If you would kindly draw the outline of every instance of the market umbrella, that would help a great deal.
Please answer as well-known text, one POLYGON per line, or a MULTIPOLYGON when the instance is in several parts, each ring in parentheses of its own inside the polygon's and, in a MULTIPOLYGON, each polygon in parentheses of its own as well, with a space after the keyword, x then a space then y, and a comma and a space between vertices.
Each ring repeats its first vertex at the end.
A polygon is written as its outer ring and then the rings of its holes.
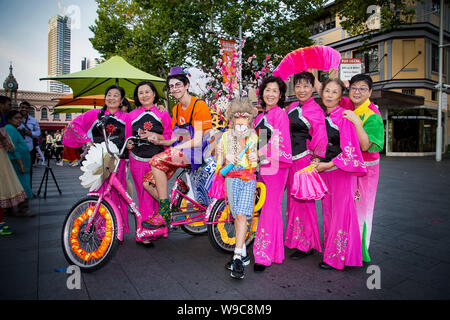
POLYGON ((165 80, 145 72, 129 64, 121 56, 114 56, 103 63, 89 69, 65 75, 40 78, 40 80, 54 80, 59 81, 71 87, 73 93, 73 97, 76 98, 83 96, 96 95, 100 95, 104 94, 106 88, 111 85, 116 84, 124 88, 126 92, 126 96, 132 98, 135 87, 138 83, 145 80, 150 81, 154 84, 161 97, 164 97, 163 89, 165 85, 165 80))
POLYGON ((73 99, 73 94, 68 94, 62 97, 58 98, 51 99, 53 100, 57 100, 58 101, 55 107, 64 106, 95 106, 93 107, 103 106, 105 102, 104 94, 99 95, 85 96, 74 98, 73 99))

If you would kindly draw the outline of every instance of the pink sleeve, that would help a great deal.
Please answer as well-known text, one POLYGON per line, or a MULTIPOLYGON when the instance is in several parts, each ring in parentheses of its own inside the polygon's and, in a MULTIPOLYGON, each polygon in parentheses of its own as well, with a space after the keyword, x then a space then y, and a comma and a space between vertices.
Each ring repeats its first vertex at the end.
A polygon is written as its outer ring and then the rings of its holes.
POLYGON ((165 140, 169 140, 172 136, 172 119, 167 111, 166 111, 162 113, 162 117, 161 117, 163 124, 164 129, 163 134, 162 134, 165 140))
POLYGON ((342 152, 331 161, 337 166, 341 170, 360 176, 367 174, 366 166, 360 149, 359 142, 354 126, 350 121, 346 119, 342 119, 339 128, 340 141, 340 145, 342 152))
POLYGON ((125 139, 126 139, 131 136, 132 136, 132 131, 131 122, 133 119, 134 113, 133 111, 129 113, 128 114, 125 121, 126 125, 125 128, 125 139))
POLYGON ((350 98, 345 96, 342 96, 341 100, 339 104, 339 106, 346 110, 354 110, 354 106, 350 98))
POLYGON ((291 142, 289 128, 289 119, 286 112, 280 108, 281 112, 272 113, 267 116, 268 123, 273 124, 274 131, 270 139, 265 146, 264 146, 259 150, 266 158, 276 162, 281 162, 289 166, 292 162, 292 157, 291 142))
POLYGON ((91 140, 87 135, 93 123, 97 120, 97 116, 101 109, 94 109, 80 115, 73 120, 66 128, 63 140, 63 145, 73 148, 78 148, 82 147, 86 143, 91 142, 91 140))
POLYGON ((328 145, 328 139, 325 122, 325 117, 323 113, 324 112, 316 111, 314 115, 309 119, 311 122, 311 136, 312 138, 307 147, 311 151, 312 151, 314 155, 324 158, 326 153, 327 143, 328 145))

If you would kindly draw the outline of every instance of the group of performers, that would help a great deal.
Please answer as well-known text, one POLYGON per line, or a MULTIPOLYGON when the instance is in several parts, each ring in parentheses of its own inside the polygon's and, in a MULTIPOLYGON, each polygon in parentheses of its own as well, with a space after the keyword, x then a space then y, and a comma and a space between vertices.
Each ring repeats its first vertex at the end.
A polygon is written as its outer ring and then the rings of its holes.
MULTIPOLYGON (((369 249, 373 212, 379 172, 379 155, 384 143, 384 129, 382 119, 377 107, 369 99, 372 92, 372 79, 366 75, 356 75, 350 81, 349 98, 342 96, 347 87, 338 79, 328 79, 322 84, 309 72, 305 71, 294 75, 295 94, 298 101, 286 106, 286 83, 276 76, 266 76, 259 88, 259 102, 263 112, 258 114, 246 99, 233 100, 227 110, 229 128, 223 135, 216 148, 217 170, 230 163, 235 166, 225 177, 227 202, 235 219, 236 247, 232 260, 226 264, 233 278, 244 278, 244 267, 251 262, 245 246, 246 220, 253 211, 256 180, 265 183, 267 196, 261 211, 253 248, 254 270, 260 272, 273 263, 283 263, 285 246, 295 250, 291 258, 300 259, 316 252, 324 253, 320 267, 326 269, 342 269, 346 266, 362 266, 363 261, 370 262, 369 249), (329 190, 322 200, 323 216, 323 247, 319 230, 315 200, 300 200, 291 195, 294 174, 313 163, 329 190), (287 227, 284 235, 282 199, 287 188, 287 227), (314 90, 321 98, 325 110, 313 99, 314 90), (251 147, 240 157, 250 141, 251 147)), ((159 94, 151 82, 140 82, 134 90, 135 111, 127 112, 119 111, 126 95, 123 88, 113 85, 106 89, 104 108, 91 110, 77 117, 66 128, 63 144, 71 149, 105 141, 103 135, 95 124, 106 115, 114 115, 107 120, 106 131, 120 150, 129 136, 138 136, 148 142, 135 144, 130 140, 126 146, 129 152, 119 168, 118 177, 126 188, 126 170, 131 171, 143 220, 142 226, 148 229, 167 228, 171 220, 170 200, 168 196, 168 181, 178 168, 190 166, 194 170, 201 165, 206 133, 212 128, 211 113, 207 104, 189 93, 190 81, 181 67, 173 67, 166 82, 171 95, 179 101, 172 109, 172 118, 164 107, 158 106, 159 94)), ((118 198, 116 203, 121 210, 125 233, 129 232, 126 202, 118 198)), ((143 245, 153 246, 151 239, 143 245)))

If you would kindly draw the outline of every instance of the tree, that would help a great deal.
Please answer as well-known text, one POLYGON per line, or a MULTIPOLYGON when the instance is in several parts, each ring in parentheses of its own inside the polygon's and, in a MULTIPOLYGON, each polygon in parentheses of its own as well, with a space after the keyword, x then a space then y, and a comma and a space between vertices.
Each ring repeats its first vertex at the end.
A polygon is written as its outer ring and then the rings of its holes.
POLYGON ((307 26, 312 20, 317 9, 321 7, 325 0, 276 1, 272 0, 204 0, 187 1, 176 0, 98 0, 98 16, 94 25, 89 27, 95 36, 90 39, 95 49, 99 51, 105 59, 113 55, 121 55, 134 66, 164 78, 168 73, 170 66, 179 65, 186 67, 195 66, 207 73, 215 67, 215 60, 219 55, 219 38, 238 39, 239 25, 247 39, 243 54, 244 59, 255 54, 260 65, 268 54, 274 56, 275 62, 280 61, 283 56, 292 50, 312 44, 307 26))
POLYGON ((364 2, 357 0, 335 0, 335 6, 334 13, 337 13, 341 21, 342 27, 352 35, 365 34, 367 40, 372 34, 370 29, 366 23, 371 16, 378 15, 380 19, 380 29, 376 32, 382 32, 395 29, 404 24, 411 23, 413 18, 415 15, 415 9, 409 6, 408 2, 403 0, 369 0, 364 2))

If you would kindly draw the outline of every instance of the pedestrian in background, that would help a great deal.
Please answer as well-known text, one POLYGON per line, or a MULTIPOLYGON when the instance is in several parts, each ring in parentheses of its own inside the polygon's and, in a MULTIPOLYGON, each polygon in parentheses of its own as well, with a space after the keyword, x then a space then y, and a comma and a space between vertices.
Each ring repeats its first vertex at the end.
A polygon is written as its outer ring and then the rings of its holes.
POLYGON ((30 171, 30 184, 32 187, 32 167, 36 160, 36 147, 38 144, 38 139, 41 134, 40 126, 39 126, 38 122, 34 117, 30 115, 30 111, 32 107, 28 101, 22 101, 19 106, 19 110, 22 116, 22 122, 18 129, 24 138, 25 142, 27 143, 30 155, 30 164, 31 162, 30 171))
POLYGON ((0 236, 4 236, 13 234, 12 230, 6 223, 4 219, 4 213, 8 212, 13 213, 13 207, 18 205, 26 200, 26 195, 22 186, 12 166, 8 156, 8 152, 14 152, 14 146, 5 128, 0 128, 0 181, 2 182, 0 185, 0 236))
POLYGON ((11 100, 9 97, 2 95, 0 95, 0 117, 1 115, 0 122, 0 127, 4 127, 7 123, 6 117, 6 113, 11 110, 12 106, 11 105, 11 100))
POLYGON ((36 215, 29 210, 29 199, 33 198, 30 181, 30 169, 31 165, 29 147, 22 136, 17 129, 22 122, 22 116, 20 112, 16 110, 11 110, 5 115, 8 123, 4 128, 5 128, 14 146, 14 150, 7 153, 15 170, 16 174, 19 179, 28 199, 25 201, 19 204, 19 216, 34 216, 36 215))

